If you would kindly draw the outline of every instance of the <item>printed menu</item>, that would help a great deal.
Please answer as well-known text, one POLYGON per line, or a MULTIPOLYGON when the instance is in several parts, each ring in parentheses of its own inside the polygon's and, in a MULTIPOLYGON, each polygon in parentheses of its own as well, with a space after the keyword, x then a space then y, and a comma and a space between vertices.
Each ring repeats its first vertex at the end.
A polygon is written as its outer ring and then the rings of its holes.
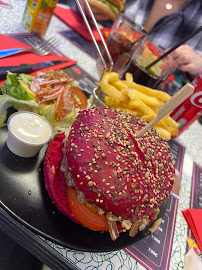
MULTIPOLYGON (((192 188, 191 192, 190 209, 202 209, 202 168, 198 165, 195 162, 193 165, 192 183, 191 188, 192 188)), ((195 240, 190 228, 188 226, 188 235, 187 248, 187 252, 193 245, 194 242, 195 244, 195 240), (189 241, 192 240, 194 241, 189 241)))
MULTIPOLYGON (((64 37, 70 41, 75 45, 80 48, 80 49, 86 53, 91 57, 95 59, 98 57, 98 53, 96 48, 93 42, 87 40, 79 34, 76 32, 72 30, 68 30, 66 31, 60 31, 59 33, 64 37)), ((100 46, 99 43, 98 46, 100 46)))
POLYGON ((198 165, 195 162, 193 165, 192 186, 191 197, 190 205, 190 208, 196 209, 202 209, 202 168, 198 165))
POLYGON ((174 157, 176 172, 178 172, 178 176, 176 182, 170 195, 167 202, 166 211, 164 215, 161 223, 157 230, 153 233, 145 238, 141 241, 125 249, 125 251, 129 254, 146 268, 151 270, 155 269, 166 270, 169 268, 170 257, 172 248, 172 244, 174 232, 177 210, 179 195, 180 185, 183 163, 185 148, 176 141, 172 139, 169 143, 174 157))

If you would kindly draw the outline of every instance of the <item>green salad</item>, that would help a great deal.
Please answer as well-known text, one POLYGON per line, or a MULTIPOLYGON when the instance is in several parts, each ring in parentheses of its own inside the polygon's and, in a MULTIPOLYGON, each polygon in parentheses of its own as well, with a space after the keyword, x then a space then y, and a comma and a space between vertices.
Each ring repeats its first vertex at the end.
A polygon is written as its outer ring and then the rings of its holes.
POLYGON ((43 73, 38 73, 36 77, 25 74, 8 73, 7 78, 4 84, 1 88, 2 95, 0 95, 0 128, 6 125, 7 114, 8 108, 12 107, 19 111, 31 111, 36 113, 48 120, 54 130, 54 134, 65 131, 67 129, 72 125, 77 115, 79 110, 89 108, 92 104, 92 95, 88 100, 82 91, 77 87, 78 83, 61 70, 57 71, 50 70, 43 73))

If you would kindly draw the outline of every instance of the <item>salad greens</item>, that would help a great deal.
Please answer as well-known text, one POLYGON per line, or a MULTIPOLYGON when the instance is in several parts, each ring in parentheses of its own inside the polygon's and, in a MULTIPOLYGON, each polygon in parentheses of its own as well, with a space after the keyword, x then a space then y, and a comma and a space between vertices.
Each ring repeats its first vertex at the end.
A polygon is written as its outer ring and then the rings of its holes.
MULTIPOLYGON (((80 109, 78 108, 73 108, 62 120, 58 121, 55 118, 55 107, 56 103, 54 100, 50 102, 45 103, 41 103, 36 97, 37 92, 31 91, 33 82, 35 78, 26 74, 22 74, 8 73, 7 78, 4 84, 1 89, 3 95, 0 95, 0 127, 7 125, 5 124, 7 117, 7 112, 8 108, 12 107, 19 111, 31 111, 36 113, 40 115, 50 122, 55 134, 64 131, 72 125, 80 109)), ((87 102, 87 109, 92 105, 93 97, 91 96, 87 102)), ((74 81, 71 85, 75 85, 74 81)))
POLYGON ((2 93, 5 94, 6 94, 16 99, 21 100, 33 100, 35 96, 34 94, 29 88, 31 84, 34 79, 34 77, 24 74, 8 73, 7 78, 4 84, 1 88, 2 93))
POLYGON ((119 13, 118 7, 117 9, 113 4, 112 4, 106 0, 102 0, 103 3, 109 6, 116 15, 120 14, 119 13))
POLYGON ((25 101, 27 100, 19 100, 12 97, 6 94, 2 95, 0 95, 0 127, 1 127, 5 126, 5 122, 7 118, 7 112, 8 108, 12 107, 17 110, 22 111, 31 111, 37 113, 38 113, 39 109, 39 105, 33 100, 25 101))

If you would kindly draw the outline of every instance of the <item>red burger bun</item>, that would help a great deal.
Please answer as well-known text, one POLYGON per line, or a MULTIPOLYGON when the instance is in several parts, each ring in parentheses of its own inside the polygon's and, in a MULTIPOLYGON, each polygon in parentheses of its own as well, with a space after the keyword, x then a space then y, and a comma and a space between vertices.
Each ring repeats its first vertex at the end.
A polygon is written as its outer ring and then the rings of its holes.
POLYGON ((140 220, 144 218, 152 220, 152 214, 168 197, 173 186, 175 171, 173 157, 170 149, 167 143, 153 128, 147 132, 140 138, 135 137, 137 133, 146 123, 146 122, 128 113, 107 108, 92 108, 90 109, 81 111, 73 125, 66 143, 66 159, 78 190, 85 194, 85 198, 93 203, 103 210, 116 216, 126 220, 140 220))
POLYGON ((44 159, 44 176, 45 186, 48 192, 49 196, 54 203, 58 210, 68 217, 73 221, 77 223, 79 223, 79 222, 70 209, 67 197, 67 190, 66 181, 63 173, 60 168, 61 168, 62 158, 63 160, 63 154, 62 150, 64 146, 64 141, 65 135, 66 134, 62 133, 55 136, 48 145, 44 159))

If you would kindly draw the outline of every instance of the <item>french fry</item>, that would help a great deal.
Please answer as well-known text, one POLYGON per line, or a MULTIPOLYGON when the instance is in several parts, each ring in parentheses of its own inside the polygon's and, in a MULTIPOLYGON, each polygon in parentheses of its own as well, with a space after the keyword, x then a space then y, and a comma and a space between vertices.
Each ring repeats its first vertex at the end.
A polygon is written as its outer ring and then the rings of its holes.
POLYGON ((118 106, 120 104, 120 100, 118 98, 114 98, 107 96, 105 96, 105 102, 108 107, 118 106))
POLYGON ((118 81, 119 80, 119 76, 118 73, 114 72, 105 72, 105 73, 102 78, 99 84, 106 84, 104 85, 111 83, 115 81, 118 81))
POLYGON ((159 110, 159 108, 151 106, 149 106, 156 115, 158 114, 159 110))
POLYGON ((119 90, 125 89, 126 87, 127 86, 120 81, 114 81, 110 83, 119 90))
POLYGON ((167 141, 169 141, 171 138, 171 133, 163 128, 155 125, 154 127, 159 134, 167 141))
POLYGON ((140 98, 145 104, 153 106, 160 107, 163 105, 163 102, 154 97, 149 96, 144 94, 145 93, 138 92, 140 91, 135 90, 136 92, 136 96, 140 98))
POLYGON ((135 93, 134 89, 130 89, 129 87, 128 92, 128 96, 130 100, 135 101, 136 97, 136 91, 135 93))
POLYGON ((121 90, 121 93, 126 96, 128 96, 128 88, 125 88, 121 90))
MULTIPOLYGON (((145 94, 140 92, 137 90, 133 88, 129 88, 135 93, 138 98, 142 100, 145 104, 152 106, 160 107, 164 104, 163 103, 162 101, 157 99, 157 98, 149 96, 145 94)), ((126 91, 127 88, 121 90, 122 93, 126 93, 127 89, 126 91)))
POLYGON ((130 88, 132 88, 136 89, 140 92, 145 94, 159 99, 165 102, 169 100, 171 97, 171 96, 164 92, 159 90, 152 89, 136 83, 135 82, 131 82, 126 80, 121 81, 130 88))
MULTIPOLYGON (((162 119, 165 124, 170 127, 177 129, 179 125, 177 122, 168 115, 166 116, 162 119)), ((159 109, 156 107, 149 106, 153 111, 157 116, 158 114, 159 109)), ((175 134, 177 134, 176 132, 175 130, 175 134)))
MULTIPOLYGON (((140 117, 145 121, 150 122, 158 115, 159 109, 166 101, 170 99, 170 96, 165 92, 153 89, 134 83, 132 74, 128 73, 126 75, 126 80, 119 80, 118 73, 112 72, 105 72, 99 84, 101 90, 105 95, 105 103, 108 107, 112 107, 120 110, 125 111, 133 115, 140 117)), ((176 138, 179 134, 177 127, 179 126, 177 122, 172 119, 169 114, 162 119, 154 126, 159 134, 167 141, 171 139, 171 136, 176 138)))
MULTIPOLYGON (((156 125, 170 132, 171 132, 171 131, 167 125, 161 120, 156 124, 156 125)), ((154 114, 150 115, 144 115, 143 119, 148 122, 150 122, 157 116, 154 114)))
POLYGON ((154 118, 156 116, 154 112, 149 108, 151 107, 148 107, 141 99, 140 100, 138 96, 136 99, 139 103, 138 108, 144 115, 154 115, 154 118))
POLYGON ((133 82, 133 75, 130 73, 126 73, 125 77, 126 81, 131 82, 133 82))
POLYGON ((147 122, 151 122, 155 117, 152 115, 143 115, 141 118, 147 122), (151 119, 152 119, 152 120, 151 121, 151 119))
POLYGON ((163 121, 169 126, 174 128, 178 128, 179 126, 179 124, 173 119, 169 116, 165 116, 167 117, 163 118, 163 121))
POLYGON ((129 99, 134 101, 136 98, 136 91, 133 89, 127 88, 125 88, 121 90, 121 93, 124 95, 129 97, 129 99))
POLYGON ((125 102, 128 101, 128 97, 125 96, 118 90, 112 85, 110 85, 110 82, 117 81, 118 81, 118 74, 114 72, 109 72, 111 73, 105 73, 105 74, 102 78, 99 84, 100 87, 102 92, 106 95, 113 98, 117 98, 121 101, 125 102))
POLYGON ((101 86, 101 88, 103 92, 104 93, 109 96, 114 98, 118 98, 120 101, 125 102, 129 100, 127 96, 125 96, 119 91, 114 87, 110 85, 105 85, 101 86))
POLYGON ((125 103, 122 103, 121 105, 126 108, 128 108, 132 110, 135 110, 133 109, 137 110, 137 108, 140 112, 142 110, 139 110, 140 104, 138 100, 133 101, 131 100, 125 103))
MULTIPOLYGON (((162 120, 161 120, 155 125, 157 126, 161 128, 162 128, 172 134, 171 135, 171 136, 176 137, 179 135, 179 131, 175 128, 167 126, 165 122, 162 120)), ((157 116, 154 113, 152 114, 143 115, 141 118, 146 121, 149 122, 150 122, 157 116)))
POLYGON ((179 130, 175 128, 171 127, 167 127, 167 131, 169 131, 170 132, 172 137, 178 137, 179 133, 179 130))
POLYGON ((133 115, 140 117, 142 117, 143 113, 142 115, 141 111, 137 110, 132 110, 125 107, 117 106, 113 107, 116 109, 122 110, 120 111, 125 111, 133 115))

